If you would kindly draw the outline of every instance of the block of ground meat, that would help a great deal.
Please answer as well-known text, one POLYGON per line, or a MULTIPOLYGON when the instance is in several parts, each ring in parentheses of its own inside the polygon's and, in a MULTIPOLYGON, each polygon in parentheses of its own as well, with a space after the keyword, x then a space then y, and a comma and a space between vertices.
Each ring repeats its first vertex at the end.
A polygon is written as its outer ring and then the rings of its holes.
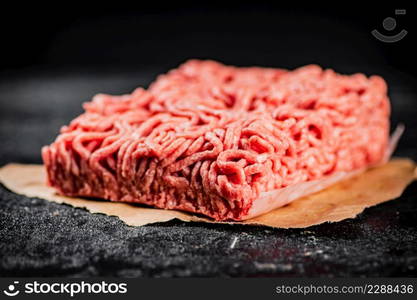
POLYGON ((382 162, 388 146, 390 108, 385 81, 377 76, 367 77, 363 74, 343 75, 312 65, 291 71, 258 67, 244 68, 226 66, 216 62, 192 60, 161 76, 146 90, 139 88, 129 95, 115 96, 100 94, 84 105, 85 112, 62 129, 55 142, 43 148, 42 153, 48 176, 48 183, 62 195, 95 197, 115 201, 140 203, 160 208, 181 210, 205 215, 217 220, 244 220, 286 204, 298 197, 318 190, 348 174, 382 162))

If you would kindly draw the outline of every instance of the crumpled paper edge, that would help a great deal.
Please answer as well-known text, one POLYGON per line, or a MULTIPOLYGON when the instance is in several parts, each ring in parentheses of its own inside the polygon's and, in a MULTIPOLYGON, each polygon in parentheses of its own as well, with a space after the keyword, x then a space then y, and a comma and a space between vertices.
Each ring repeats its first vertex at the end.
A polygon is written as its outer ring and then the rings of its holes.
POLYGON ((179 219, 183 221, 230 224, 261 225, 277 228, 303 228, 327 222, 336 222, 346 219, 355 217, 366 208, 399 197, 405 189, 416 177, 416 164, 410 159, 394 159, 383 165, 368 169, 364 172, 337 183, 325 189, 293 201, 285 206, 276 209, 268 213, 246 220, 238 222, 217 222, 207 218, 179 211, 158 209, 133 204, 78 198, 74 198, 58 195, 53 188, 46 186, 46 175, 43 165, 9 164, 0 169, 0 182, 11 191, 29 197, 35 197, 58 203, 63 203, 76 207, 83 208, 93 213, 100 213, 117 217, 128 225, 137 226, 179 219))

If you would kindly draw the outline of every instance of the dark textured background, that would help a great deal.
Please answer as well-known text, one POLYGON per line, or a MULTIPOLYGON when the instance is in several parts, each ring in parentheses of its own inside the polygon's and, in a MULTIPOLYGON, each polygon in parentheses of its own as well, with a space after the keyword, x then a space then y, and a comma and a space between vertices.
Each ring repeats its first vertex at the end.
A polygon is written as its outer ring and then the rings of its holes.
MULTIPOLYGON (((404 40, 394 44, 384 44, 374 39, 369 32, 375 28, 382 30, 381 21, 399 7, 369 9, 326 7, 284 8, 266 4, 216 7, 194 6, 188 7, 179 4, 161 9, 149 5, 136 10, 112 9, 81 10, 70 7, 59 9, 53 14, 45 10, 4 11, 1 26, 3 42, 0 65, 0 166, 9 162, 40 163, 40 147, 54 140, 59 128, 81 112, 81 104, 99 92, 118 94, 129 92, 136 87, 148 85, 157 75, 189 58, 212 58, 231 64, 294 68, 309 63, 317 63, 344 73, 360 72, 383 75, 389 84, 393 109, 392 124, 404 122, 407 128, 395 155, 417 158, 417 113, 416 72, 412 63, 415 51, 415 26, 411 23, 412 13, 397 19, 398 28, 406 28, 410 33, 404 40)), ((368 209, 356 219, 299 230, 284 230, 236 225, 189 224, 177 221, 140 227, 128 227, 116 218, 13 194, 0 185, 0 276, 86 276, 101 275, 166 277, 183 276, 417 276, 417 184, 412 184, 400 199, 368 209), (235 248, 230 247, 236 238, 235 248)))

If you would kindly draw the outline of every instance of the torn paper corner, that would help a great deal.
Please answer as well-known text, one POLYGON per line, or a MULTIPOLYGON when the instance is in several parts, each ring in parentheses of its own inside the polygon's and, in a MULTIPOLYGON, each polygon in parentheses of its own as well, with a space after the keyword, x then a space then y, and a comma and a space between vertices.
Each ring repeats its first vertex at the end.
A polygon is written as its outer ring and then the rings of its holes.
MULTIPOLYGON (((317 193, 300 198, 283 207, 278 208, 270 212, 251 219, 235 223, 253 225, 263 225, 278 228, 302 228, 327 222, 336 222, 346 219, 355 217, 366 208, 399 197, 407 186, 417 177, 416 164, 408 159, 402 158, 392 160, 385 164, 368 170, 351 178, 339 182, 317 193)), ((220 223, 206 218, 179 211, 158 209, 117 202, 87 200, 80 198, 73 198, 57 195, 54 189, 46 186, 44 167, 40 165, 8 164, 0 169, 0 180, 7 188, 16 193, 31 197, 38 197, 49 201, 68 204, 75 207, 84 208, 93 213, 100 213, 118 217, 128 225, 137 226, 159 222, 164 222, 174 219, 199 222, 220 223)))

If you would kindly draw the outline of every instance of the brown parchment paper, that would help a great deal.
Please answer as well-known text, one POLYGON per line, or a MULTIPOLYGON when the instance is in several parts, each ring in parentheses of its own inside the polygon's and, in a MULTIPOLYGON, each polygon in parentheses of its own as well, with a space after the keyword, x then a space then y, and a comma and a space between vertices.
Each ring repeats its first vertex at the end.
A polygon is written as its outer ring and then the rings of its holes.
MULTIPOLYGON (((283 207, 274 210, 266 214, 240 222, 221 222, 230 224, 235 223, 251 225, 262 225, 279 228, 302 228, 327 222, 335 222, 350 218, 354 218, 366 208, 399 197, 406 187, 410 183, 416 178, 416 166, 413 161, 403 158, 396 158, 381 166, 373 168, 351 178, 340 182, 326 189, 311 195, 300 198, 283 207)), ((93 213, 102 213, 107 215, 116 216, 129 225, 138 226, 158 222, 165 222, 176 218, 185 221, 217 223, 210 219, 178 211, 157 209, 124 203, 74 198, 57 195, 54 189, 46 186, 44 166, 40 165, 8 164, 0 169, 0 180, 7 188, 16 193, 31 197, 36 197, 59 203, 65 203, 75 207, 84 208, 93 213)))

